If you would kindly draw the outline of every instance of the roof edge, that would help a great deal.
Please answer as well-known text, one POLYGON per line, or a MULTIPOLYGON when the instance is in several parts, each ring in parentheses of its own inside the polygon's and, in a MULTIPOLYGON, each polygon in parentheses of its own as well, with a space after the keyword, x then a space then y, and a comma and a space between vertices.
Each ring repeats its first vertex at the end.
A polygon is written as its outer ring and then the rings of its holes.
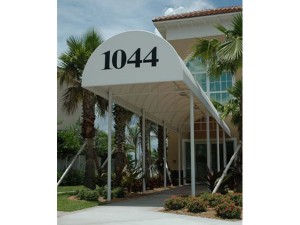
POLYGON ((165 21, 182 19, 198 17, 202 17, 214 15, 224 14, 236 12, 242 12, 242 6, 233 6, 229 7, 225 7, 212 9, 201 10, 183 13, 179 14, 164 16, 157 17, 152 19, 152 22, 160 22, 165 21))

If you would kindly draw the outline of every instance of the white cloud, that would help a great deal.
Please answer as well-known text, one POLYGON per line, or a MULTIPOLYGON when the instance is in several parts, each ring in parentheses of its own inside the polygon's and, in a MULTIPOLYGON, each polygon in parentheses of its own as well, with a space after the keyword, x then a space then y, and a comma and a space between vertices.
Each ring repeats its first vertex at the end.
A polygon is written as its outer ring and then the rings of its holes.
POLYGON ((207 0, 200 0, 191 2, 189 1, 182 2, 177 0, 173 1, 174 6, 173 8, 171 7, 165 10, 164 15, 165 16, 178 14, 186 12, 196 11, 198 10, 211 9, 216 7, 209 1, 207 0), (180 6, 176 6, 179 4, 181 4, 180 6))

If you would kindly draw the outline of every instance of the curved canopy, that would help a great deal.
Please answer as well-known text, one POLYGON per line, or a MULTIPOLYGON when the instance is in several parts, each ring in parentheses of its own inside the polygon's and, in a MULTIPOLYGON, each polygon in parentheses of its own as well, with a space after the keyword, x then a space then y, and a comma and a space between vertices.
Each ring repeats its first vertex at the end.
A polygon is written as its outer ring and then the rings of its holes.
POLYGON ((138 114, 144 110, 146 118, 162 125, 164 121, 168 128, 178 131, 189 132, 189 124, 188 126, 190 108, 189 103, 189 95, 194 94, 194 111, 196 120, 203 116, 208 112, 226 132, 230 137, 230 131, 225 122, 221 120, 218 113, 198 83, 194 78, 174 49, 166 40, 152 33, 143 31, 129 31, 114 36, 103 43, 93 52, 86 65, 83 73, 82 86, 87 89, 107 99, 109 90, 112 92, 114 102, 138 114))

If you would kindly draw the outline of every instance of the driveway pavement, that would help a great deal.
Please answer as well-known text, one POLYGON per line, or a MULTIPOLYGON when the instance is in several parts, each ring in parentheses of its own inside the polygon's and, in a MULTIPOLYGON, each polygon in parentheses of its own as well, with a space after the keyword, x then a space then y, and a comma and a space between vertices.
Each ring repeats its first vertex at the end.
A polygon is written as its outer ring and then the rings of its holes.
MULTIPOLYGON (((230 221, 210 219, 205 218, 159 212, 163 208, 164 200, 172 195, 182 194, 190 194, 190 186, 183 186, 181 187, 171 189, 157 193, 133 199, 122 201, 101 206, 94 207, 69 213, 63 212, 58 212, 57 224, 60 225, 161 225, 180 225, 184 224, 189 225, 199 224, 204 225, 241 225, 243 221, 230 221)), ((197 194, 203 191, 203 187, 199 186, 197 188, 197 194)))

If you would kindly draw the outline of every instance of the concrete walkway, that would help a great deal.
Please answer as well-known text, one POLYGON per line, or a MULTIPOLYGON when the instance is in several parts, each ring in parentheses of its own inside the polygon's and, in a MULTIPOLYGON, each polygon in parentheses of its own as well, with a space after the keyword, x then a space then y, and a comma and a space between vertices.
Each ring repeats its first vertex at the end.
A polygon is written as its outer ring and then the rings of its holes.
MULTIPOLYGON (((243 221, 229 221, 210 219, 198 217, 158 212, 163 208, 164 200, 172 195, 178 195, 190 194, 190 186, 183 186, 179 188, 175 188, 141 197, 101 206, 94 207, 69 213, 63 212, 58 212, 57 224, 60 225, 161 225, 159 224, 168 225, 174 225, 185 224, 192 225, 196 224, 207 225, 241 225, 243 221)), ((198 186, 196 194, 202 192, 203 188, 204 187, 198 186)))

